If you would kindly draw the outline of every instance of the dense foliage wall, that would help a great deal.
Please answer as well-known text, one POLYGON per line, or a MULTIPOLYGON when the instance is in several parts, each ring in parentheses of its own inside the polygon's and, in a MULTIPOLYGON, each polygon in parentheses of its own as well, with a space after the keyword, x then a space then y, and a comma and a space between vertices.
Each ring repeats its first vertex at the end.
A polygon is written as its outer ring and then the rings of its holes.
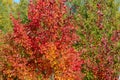
POLYGON ((85 79, 90 80, 94 80, 92 79, 99 80, 115 80, 116 74, 118 73, 119 75, 120 63, 120 24, 119 26, 120 21, 119 2, 115 2, 114 0, 73 0, 72 5, 73 3, 76 8, 76 12, 74 13, 74 17, 78 26, 79 26, 78 34, 80 35, 80 42, 77 44, 76 45, 78 49, 82 49, 84 53, 83 52, 83 57, 85 60, 85 62, 83 72, 86 74, 85 79), (79 5, 80 4, 82 5, 79 5))
POLYGON ((120 21, 119 0, 79 0, 30 0, 30 2, 27 0, 21 0, 19 4, 12 2, 12 0, 7 1, 5 0, 0 0, 0 40, 0 78, 4 80, 117 80, 120 73, 120 21), (6 34, 3 33, 6 32, 6 34))
POLYGON ((22 23, 22 21, 18 16, 18 19, 16 19, 11 16, 12 22, 13 20, 14 29, 13 33, 5 37, 7 38, 7 39, 3 41, 4 45, 1 45, 1 59, 3 59, 1 63, 2 65, 1 74, 3 74, 4 79, 17 79, 28 80, 26 79, 35 80, 40 79, 44 80, 48 80, 49 78, 53 78, 59 80, 66 80, 68 79, 73 80, 75 79, 80 80, 80 72, 83 61, 84 60, 80 59, 81 52, 75 50, 72 46, 75 42, 79 40, 79 36, 76 33, 77 26, 73 25, 71 18, 64 13, 67 13, 63 1, 59 0, 59 1, 38 0, 35 4, 32 0, 30 3, 28 13, 28 18, 29 22, 26 23, 22 23))

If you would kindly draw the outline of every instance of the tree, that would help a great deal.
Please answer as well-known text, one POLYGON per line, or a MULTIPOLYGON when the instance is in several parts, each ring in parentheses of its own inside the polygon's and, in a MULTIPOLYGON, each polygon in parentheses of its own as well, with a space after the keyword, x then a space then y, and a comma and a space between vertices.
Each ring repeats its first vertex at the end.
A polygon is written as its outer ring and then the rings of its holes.
POLYGON ((18 3, 14 3, 12 10, 12 16, 13 14, 15 18, 16 18, 20 17, 22 21, 22 23, 26 23, 28 21, 27 17, 28 13, 28 8, 29 0, 20 0, 20 2, 18 3))
POLYGON ((20 3, 16 3, 12 1, 14 0, 0 0, 0 29, 5 33, 11 31, 12 31, 13 27, 12 23, 10 19, 10 14, 15 15, 13 16, 17 19, 19 16, 21 18, 23 23, 27 22, 27 16, 28 12, 27 14, 28 4, 28 0, 21 0, 20 3))
POLYGON ((6 1, 8 0, 0 0, 0 29, 4 31, 5 32, 12 30, 11 29, 11 21, 9 16, 10 14, 10 9, 12 5, 12 0, 6 1))
POLYGON ((26 23, 22 23, 22 21, 20 18, 16 19, 12 17, 12 21, 14 26, 14 30, 12 34, 7 35, 4 39, 6 39, 2 42, 4 43, 1 47, 0 54, 1 52, 1 64, 2 66, 1 71, 4 79, 15 79, 36 80, 40 79, 45 80, 51 79, 60 80, 81 80, 81 67, 84 61, 80 58, 81 52, 76 50, 73 48, 73 44, 77 42, 79 40, 79 36, 77 34, 76 36, 76 31, 77 27, 73 25, 71 17, 66 15, 66 6, 65 6, 63 1, 61 0, 51 0, 53 1, 45 0, 37 0, 36 2, 32 1, 30 2, 28 12, 28 22, 26 23))
POLYGON ((84 79, 87 80, 94 80, 92 79, 99 80, 115 80, 118 75, 117 73, 118 73, 120 69, 120 64, 119 66, 120 60, 120 50, 119 52, 120 44, 120 36, 119 38, 120 29, 119 25, 120 19, 119 21, 120 16, 118 14, 120 13, 119 10, 119 3, 117 3, 113 0, 73 0, 73 3, 76 7, 77 12, 73 14, 75 15, 74 17, 76 20, 76 22, 79 27, 78 33, 80 36, 81 37, 80 42, 79 42, 75 45, 77 49, 79 49, 83 51, 83 55, 82 55, 85 60, 85 65, 84 63, 83 71, 85 74, 86 75, 84 79))

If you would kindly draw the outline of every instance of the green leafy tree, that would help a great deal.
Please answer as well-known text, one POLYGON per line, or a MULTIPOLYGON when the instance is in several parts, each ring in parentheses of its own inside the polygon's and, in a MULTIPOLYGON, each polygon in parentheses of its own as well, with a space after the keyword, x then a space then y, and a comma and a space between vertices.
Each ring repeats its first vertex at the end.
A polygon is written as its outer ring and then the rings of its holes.
POLYGON ((12 11, 13 13, 12 14, 15 18, 19 18, 17 17, 21 18, 23 23, 25 23, 29 20, 27 18, 28 12, 28 8, 29 0, 20 0, 20 2, 18 3, 14 3, 12 11))
POLYGON ((120 18, 119 13, 120 15, 119 8, 119 4, 118 0, 114 1, 115 0, 73 0, 71 4, 76 7, 76 12, 74 13, 75 23, 75 24, 79 26, 78 34, 80 35, 80 42, 76 44, 75 45, 76 48, 82 50, 84 54, 83 55, 84 60, 85 58, 85 63, 83 67, 83 71, 85 74, 86 75, 84 79, 87 80, 94 80, 92 79, 99 80, 116 80, 114 79, 118 76, 117 72, 118 73, 120 69, 120 44, 120 23, 120 18))
POLYGON ((23 23, 27 22, 28 21, 27 18, 27 14, 28 4, 28 0, 22 0, 18 3, 13 2, 13 0, 0 0, 0 28, 2 31, 6 33, 6 32, 11 31, 12 31, 12 26, 13 26, 11 22, 10 15, 10 14, 14 15, 15 18, 21 18, 23 23))
POLYGON ((4 31, 5 32, 9 30, 11 30, 11 26, 10 13, 12 4, 12 0, 0 0, 0 29, 4 31))

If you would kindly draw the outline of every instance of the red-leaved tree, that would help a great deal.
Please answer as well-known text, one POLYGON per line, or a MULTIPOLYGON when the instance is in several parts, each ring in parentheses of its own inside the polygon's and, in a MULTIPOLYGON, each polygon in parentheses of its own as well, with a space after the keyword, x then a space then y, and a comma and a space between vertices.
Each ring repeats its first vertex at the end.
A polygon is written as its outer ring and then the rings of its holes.
POLYGON ((2 65, 1 71, 4 79, 11 79, 32 80, 36 80, 40 79, 45 80, 51 79, 52 80, 81 80, 80 69, 81 71, 81 66, 83 62, 84 61, 80 59, 81 52, 79 52, 73 48, 73 44, 77 42, 80 38, 76 35, 76 31, 77 27, 73 25, 72 20, 71 22, 71 17, 66 15, 67 14, 66 7, 64 4, 64 1, 60 0, 38 0, 34 1, 30 1, 28 12, 28 23, 24 24, 22 24, 20 19, 15 19, 12 17, 14 28, 13 34, 7 35, 4 40, 5 46, 1 48, 0 52, 2 53, 2 57, 1 58, 3 59, 1 63, 2 65))

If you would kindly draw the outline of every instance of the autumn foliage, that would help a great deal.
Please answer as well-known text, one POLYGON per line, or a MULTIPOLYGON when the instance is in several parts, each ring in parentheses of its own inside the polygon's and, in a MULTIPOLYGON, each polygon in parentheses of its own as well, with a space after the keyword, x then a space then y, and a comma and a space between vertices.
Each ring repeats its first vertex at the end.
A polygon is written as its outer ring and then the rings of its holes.
POLYGON ((80 74, 81 66, 83 62, 84 61, 80 59, 81 52, 79 52, 72 47, 74 43, 76 43, 79 39, 80 38, 76 35, 76 31, 77 27, 73 25, 71 18, 66 15, 67 11, 63 1, 61 0, 56 1, 54 0, 38 0, 36 2, 32 1, 31 1, 29 5, 28 16, 28 23, 24 24, 22 24, 20 19, 14 19, 14 17, 11 17, 14 26, 14 30, 12 34, 7 35, 5 40, 3 41, 7 44, 4 45, 6 46, 1 48, 1 51, 3 59, 2 64, 1 74, 3 74, 3 78, 11 79, 32 80, 36 80, 40 79, 45 80, 51 79, 60 80, 80 80, 80 74))
MULTIPOLYGON (((13 27, 13 31, 4 33, 4 30, 0 30, 0 80, 117 80, 119 75, 120 69, 120 20, 118 4, 113 0, 30 0, 26 3, 28 0, 21 0, 21 3, 18 2, 19 6, 15 12, 11 12, 10 16, 9 16, 13 27), (21 8, 27 5, 23 5, 29 3, 28 8, 25 8, 23 12, 21 8), (18 15, 14 15, 19 9, 18 15), (22 4, 22 7, 20 8, 22 4)), ((2 23, 2 25, 8 25, 3 23, 2 23)), ((12 6, 10 9, 12 10, 12 6)))

